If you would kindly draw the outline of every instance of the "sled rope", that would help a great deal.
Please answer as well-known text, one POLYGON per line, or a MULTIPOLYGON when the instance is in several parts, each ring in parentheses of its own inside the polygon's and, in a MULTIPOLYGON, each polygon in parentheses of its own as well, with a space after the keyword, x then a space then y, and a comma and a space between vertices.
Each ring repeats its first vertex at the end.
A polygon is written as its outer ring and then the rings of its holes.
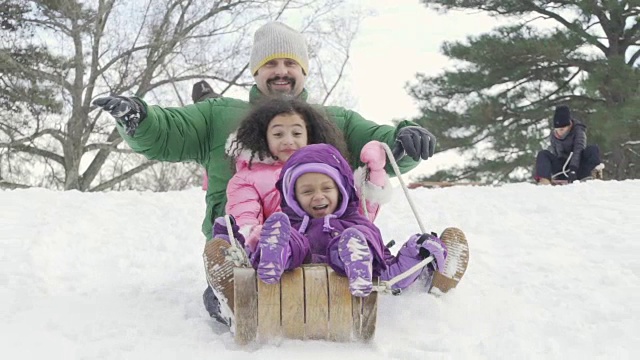
POLYGON ((368 167, 365 167, 365 174, 362 178, 360 186, 361 196, 361 204, 363 211, 364 216, 369 219, 369 214, 366 203, 366 194, 365 185, 366 181, 369 177, 370 172, 368 167))
POLYGON ((563 166, 562 171, 552 175, 552 179, 554 179, 560 175, 565 175, 563 176, 568 177, 568 175, 566 171, 566 169, 572 157, 573 153, 571 151, 566 161, 563 166))
POLYGON ((415 206, 408 192, 408 189, 403 180, 402 175, 396 162, 393 155, 392 151, 386 143, 381 143, 381 144, 385 150, 390 163, 398 179, 409 204, 419 226, 421 233, 426 233, 425 227, 422 223, 419 217, 415 206))
MULTIPOLYGON (((406 271, 389 280, 379 282, 379 284, 373 287, 374 291, 385 293, 397 294, 399 293, 398 289, 392 289, 392 286, 398 282, 403 280, 418 271, 420 271, 428 264, 434 260, 433 256, 429 256, 406 271)), ((386 153, 390 163, 399 181, 408 202, 419 226, 421 233, 426 233, 425 227, 419 217, 415 206, 404 182, 401 173, 390 148, 386 143, 381 143, 386 153)), ((368 217, 365 201, 366 201, 364 181, 369 176, 365 176, 361 188, 363 209, 366 217, 368 217)))
POLYGON ((429 256, 420 262, 404 272, 387 281, 382 281, 378 283, 380 284, 374 287, 373 291, 395 294, 399 292, 391 288, 396 283, 403 280, 411 275, 416 272, 421 270, 428 264, 434 260, 433 256, 429 256))
POLYGON ((238 241, 233 234, 232 224, 231 223, 230 217, 227 213, 224 217, 229 238, 230 242, 230 247, 227 251, 226 257, 233 262, 235 266, 240 267, 249 267, 249 261, 247 256, 241 245, 238 241))

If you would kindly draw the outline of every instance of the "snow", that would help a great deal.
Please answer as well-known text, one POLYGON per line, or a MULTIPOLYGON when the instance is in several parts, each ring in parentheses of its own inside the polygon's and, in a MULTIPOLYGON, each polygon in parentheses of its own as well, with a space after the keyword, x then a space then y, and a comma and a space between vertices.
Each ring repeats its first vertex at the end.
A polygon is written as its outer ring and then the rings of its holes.
MULTIPOLYGON (((367 359, 629 359, 640 350, 640 242, 637 235, 640 216, 640 181, 594 181, 559 187, 540 187, 526 183, 492 187, 458 187, 409 191, 428 229, 440 232, 449 225, 465 230, 471 249, 469 269, 457 288, 440 298, 414 290, 398 296, 385 296, 380 299, 376 338, 370 344, 288 340, 245 348, 237 347, 226 329, 209 318, 200 299, 205 286, 202 257, 204 239, 199 230, 204 209, 204 194, 200 189, 165 193, 115 192, 103 193, 57 192, 41 189, 0 191, 0 347, 4 359, 58 358, 63 359, 277 359, 281 360, 362 358, 367 359)), ((378 221, 386 240, 403 241, 419 229, 401 189, 396 187, 392 203, 383 208, 378 221)))

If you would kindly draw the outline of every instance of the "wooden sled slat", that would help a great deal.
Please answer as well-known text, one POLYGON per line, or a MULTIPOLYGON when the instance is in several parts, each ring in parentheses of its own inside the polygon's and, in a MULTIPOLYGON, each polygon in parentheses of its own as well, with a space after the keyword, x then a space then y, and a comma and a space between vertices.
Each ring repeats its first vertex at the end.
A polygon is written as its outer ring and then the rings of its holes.
POLYGON ((329 341, 346 342, 351 340, 352 334, 352 296, 349 290, 348 278, 339 275, 331 269, 327 267, 329 295, 329 341))
POLYGON ((259 280, 257 281, 258 297, 258 328, 257 332, 259 341, 266 341, 270 339, 281 337, 281 283, 271 284, 267 284, 259 280))
POLYGON ((305 310, 304 287, 304 276, 302 268, 298 268, 284 273, 281 282, 281 297, 282 331, 283 337, 293 339, 303 339, 305 331, 305 310))
POLYGON ((362 302, 362 308, 360 338, 361 341, 368 342, 372 340, 375 334, 377 319, 377 308, 378 292, 372 292, 368 297, 360 298, 362 302))
POLYGON ((237 344, 244 345, 253 341, 266 342, 274 338, 308 339, 346 342, 351 340, 368 341, 374 337, 377 317, 377 292, 365 298, 352 297, 350 293, 347 278, 339 275, 325 265, 306 265, 301 268, 285 272, 279 284, 269 285, 262 283, 257 277, 255 270, 246 268, 238 268, 234 269, 235 297, 235 339, 237 344))
POLYGON ((362 340, 361 332, 362 328, 362 309, 363 307, 362 298, 358 297, 352 297, 352 320, 353 338, 360 341, 362 340))
POLYGON ((258 323, 258 303, 257 278, 255 270, 251 268, 234 268, 234 278, 235 286, 234 290, 235 304, 234 310, 235 320, 235 342, 240 345, 245 345, 252 342, 256 339, 258 323))
POLYGON ((377 302, 378 292, 372 292, 368 297, 353 297, 353 322, 354 336, 358 341, 367 342, 373 339, 375 334, 377 318, 377 302))
POLYGON ((305 317, 306 321, 305 328, 305 339, 328 339, 328 334, 329 326, 328 322, 329 318, 329 310, 327 268, 324 266, 303 267, 305 286, 305 317))

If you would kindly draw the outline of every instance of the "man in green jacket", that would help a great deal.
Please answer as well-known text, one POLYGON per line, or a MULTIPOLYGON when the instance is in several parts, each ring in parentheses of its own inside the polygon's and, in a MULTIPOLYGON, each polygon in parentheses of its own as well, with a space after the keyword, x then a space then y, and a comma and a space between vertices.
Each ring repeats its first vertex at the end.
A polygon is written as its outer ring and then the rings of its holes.
MULTIPOLYGON (((256 83, 250 90, 249 102, 231 98, 217 97, 183 107, 169 108, 148 105, 142 99, 120 96, 110 96, 97 99, 93 102, 116 118, 118 131, 132 149, 150 159, 173 162, 194 161, 202 165, 208 173, 207 207, 202 229, 207 240, 211 239, 213 221, 224 214, 226 201, 226 186, 232 175, 229 160, 225 155, 225 144, 230 134, 234 132, 251 106, 262 99, 277 96, 291 96, 306 100, 308 94, 304 87, 309 65, 307 46, 302 34, 281 23, 269 22, 256 31, 250 59, 250 69, 256 83)), ((351 155, 350 162, 353 168, 363 166, 359 159, 361 148, 371 140, 378 140, 390 146, 402 172, 410 171, 423 159, 427 159, 434 154, 436 138, 425 129, 410 121, 402 121, 398 126, 380 125, 365 119, 357 113, 338 106, 325 106, 324 110, 343 132, 351 155)), ((212 309, 217 301, 205 295, 205 305, 213 317, 220 319, 219 313, 212 309)), ((393 171, 389 165, 386 170, 393 176, 393 171)))
MULTIPOLYGON (((249 102, 231 98, 219 97, 183 107, 168 108, 147 105, 142 99, 118 96, 103 97, 95 100, 94 104, 104 109, 116 118, 118 131, 132 149, 150 159, 173 162, 194 161, 204 166, 209 176, 209 184, 206 199, 207 208, 202 230, 207 239, 211 239, 212 225, 215 218, 223 215, 226 201, 226 185, 232 175, 229 161, 225 156, 225 144, 229 135, 237 129, 239 123, 252 105, 266 96, 290 95, 306 100, 307 92, 304 87, 308 68, 307 44, 301 34, 285 25, 277 22, 270 22, 256 31, 250 61, 250 68, 257 84, 250 89, 249 102)), ((402 121, 397 127, 382 125, 366 120, 356 112, 335 106, 326 106, 325 110, 343 132, 351 155, 350 164, 355 168, 363 165, 359 160, 360 149, 371 139, 387 143, 394 151, 395 158, 401 158, 398 164, 403 173, 414 168, 420 160, 432 156, 435 149, 435 137, 426 130, 409 121, 402 121)), ((393 170, 388 166, 387 171, 392 175, 393 170)))

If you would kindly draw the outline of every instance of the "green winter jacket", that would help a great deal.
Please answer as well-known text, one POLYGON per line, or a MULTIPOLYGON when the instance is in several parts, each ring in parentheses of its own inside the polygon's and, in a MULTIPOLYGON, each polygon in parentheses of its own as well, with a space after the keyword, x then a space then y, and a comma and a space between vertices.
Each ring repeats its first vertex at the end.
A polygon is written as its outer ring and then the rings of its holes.
MULTIPOLYGON (((250 102, 229 98, 216 98, 183 107, 165 108, 158 106, 149 106, 140 99, 146 106, 147 116, 140 124, 133 136, 127 136, 122 126, 117 125, 120 134, 133 150, 152 160, 175 162, 193 161, 202 165, 208 173, 208 189, 206 195, 206 215, 202 225, 202 230, 207 239, 211 239, 212 225, 215 218, 224 215, 226 200, 226 186, 232 175, 230 160, 225 154, 225 146, 228 136, 237 129, 240 123, 251 107, 263 96, 254 84, 250 92, 250 102)), ((323 110, 333 119, 344 134, 351 157, 350 161, 353 168, 364 165, 359 161, 359 155, 363 146, 372 139, 387 143, 392 148, 398 128, 417 124, 407 121, 402 121, 397 128, 389 125, 379 125, 362 117, 357 113, 337 106, 326 106, 323 110)), ((403 173, 412 169, 419 163, 405 156, 398 164, 403 173)), ((307 95, 306 90, 299 96, 306 101, 307 95)), ((393 169, 387 165, 387 172, 393 176, 393 169)))

